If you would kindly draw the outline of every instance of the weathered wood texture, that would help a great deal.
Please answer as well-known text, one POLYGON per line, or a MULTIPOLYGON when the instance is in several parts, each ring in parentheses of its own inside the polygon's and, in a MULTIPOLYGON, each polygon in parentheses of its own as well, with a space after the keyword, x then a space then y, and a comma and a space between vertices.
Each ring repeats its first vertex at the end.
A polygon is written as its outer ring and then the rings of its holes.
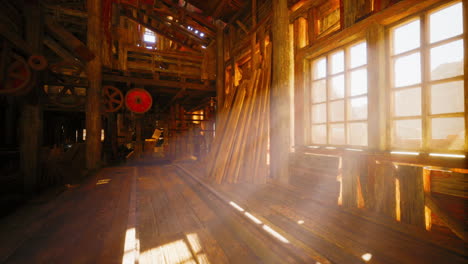
MULTIPOLYGON (((41 106, 38 101, 36 92, 33 92, 22 107, 20 121, 20 155, 21 171, 23 175, 23 185, 25 193, 30 193, 36 190, 38 181, 41 174, 40 167, 40 149, 42 145, 43 125, 43 111, 41 106)), ((31 51, 37 54, 41 54, 43 49, 41 40, 43 36, 43 18, 42 11, 37 3, 28 3, 26 11, 27 16, 25 32, 26 40, 31 47, 31 51)), ((34 91, 38 91, 42 82, 41 75, 36 75, 33 80, 34 91)))
MULTIPOLYGON (((327 192, 322 192, 320 187, 316 188, 323 179, 294 182, 295 175, 291 175, 291 181, 294 185, 286 185, 273 181, 268 181, 267 184, 257 185, 241 183, 237 184, 209 185, 229 200, 234 202, 285 237, 295 246, 306 252, 322 263, 363 263, 361 258, 364 253, 372 253, 372 262, 379 263, 407 263, 444 262, 463 263, 467 254, 461 240, 438 233, 430 233, 417 227, 379 216, 364 210, 342 209, 336 205, 324 203, 324 198, 327 192)), ((203 178, 203 164, 183 164, 186 169, 203 178)))
POLYGON ((423 179, 423 170, 421 167, 403 166, 399 165, 397 169, 397 176, 399 180, 400 184, 400 201, 401 221, 407 223, 423 227, 425 226, 425 217, 424 208, 425 204, 424 200, 423 179))
POLYGON ((217 27, 216 42, 216 85, 217 99, 217 103, 218 111, 223 111, 225 91, 224 82, 224 72, 225 74, 224 65, 224 32, 222 22, 218 20, 216 27, 217 27))
POLYGON ((86 70, 89 81, 89 85, 87 90, 86 111, 86 159, 86 167, 91 170, 98 168, 100 166, 101 158, 101 130, 102 126, 101 115, 101 99, 102 77, 101 50, 102 39, 101 16, 101 0, 87 0, 88 16, 88 20, 87 45, 94 54, 95 58, 88 62, 86 70))
MULTIPOLYGON (((209 162, 207 169, 212 180, 219 183, 224 182, 235 182, 239 181, 258 182, 264 182, 268 173, 267 165, 268 115, 269 92, 271 71, 271 44, 264 44, 265 39, 260 39, 260 48, 259 52, 262 56, 261 65, 257 65, 254 69, 249 68, 252 73, 243 77, 240 84, 225 101, 225 110, 218 113, 218 119, 216 135, 211 151, 208 157, 209 162)), ((252 62, 259 59, 251 59, 252 62)))
POLYGON ((289 54, 290 50, 289 41, 284 41, 289 39, 289 24, 287 0, 272 0, 273 15, 272 26, 272 43, 273 47, 272 64, 272 81, 270 97, 270 170, 271 177, 286 183, 289 177, 288 162, 289 158, 290 138, 290 106, 289 83, 291 62, 289 54))

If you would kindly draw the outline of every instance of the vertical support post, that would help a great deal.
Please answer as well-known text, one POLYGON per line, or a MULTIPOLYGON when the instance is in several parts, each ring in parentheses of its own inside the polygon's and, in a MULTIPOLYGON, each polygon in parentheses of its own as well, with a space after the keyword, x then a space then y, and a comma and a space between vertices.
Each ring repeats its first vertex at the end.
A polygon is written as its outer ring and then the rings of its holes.
MULTIPOLYGON (((42 144, 43 120, 43 113, 42 108, 37 100, 38 96, 34 92, 39 90, 39 87, 34 87, 30 96, 26 98, 26 103, 23 105, 20 122, 21 129, 20 148, 20 157, 21 171, 23 175, 23 185, 25 193, 31 193, 35 191, 37 186, 38 180, 40 176, 40 148, 42 144)), ((34 53, 41 54, 42 50, 43 26, 43 18, 41 9, 37 0, 26 3, 25 13, 26 21, 26 40, 30 45, 34 53)), ((34 76, 32 85, 41 86, 40 76, 34 76)))
POLYGON ((272 38, 272 45, 273 49, 272 60, 272 84, 270 96, 270 171, 271 177, 282 182, 289 182, 289 168, 288 170, 289 159, 290 137, 289 138, 290 128, 290 93, 289 89, 290 67, 291 65, 289 53, 290 46, 289 37, 289 11, 287 5, 287 0, 273 0, 272 5, 273 9, 272 38))
POLYGON ((135 117, 136 121, 136 130, 135 128, 136 135, 136 139, 134 152, 135 158, 140 158, 143 152, 142 130, 143 116, 139 115, 135 117))
POLYGON ((87 44, 88 48, 95 54, 95 58, 87 64, 87 74, 89 81, 89 85, 87 90, 86 113, 86 166, 88 170, 93 170, 99 168, 100 164, 102 147, 101 144, 101 131, 102 127, 101 114, 101 88, 102 84, 101 51, 101 0, 87 0, 88 16, 88 21, 87 44))
POLYGON ((217 66, 216 77, 217 75, 216 82, 217 102, 218 108, 218 112, 222 110, 224 103, 224 38, 223 25, 222 21, 217 20, 216 23, 217 32, 216 33, 216 56, 217 66))
POLYGON ((398 165, 398 176, 400 183, 400 202, 401 220, 402 222, 422 227, 423 229, 425 226, 425 200, 423 178, 423 168, 419 167, 398 165))

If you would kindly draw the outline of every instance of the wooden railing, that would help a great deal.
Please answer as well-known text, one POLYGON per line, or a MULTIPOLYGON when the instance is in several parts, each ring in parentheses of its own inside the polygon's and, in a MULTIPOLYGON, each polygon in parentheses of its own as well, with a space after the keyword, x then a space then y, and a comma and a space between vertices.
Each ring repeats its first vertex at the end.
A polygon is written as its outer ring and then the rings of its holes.
POLYGON ((203 57, 201 55, 196 55, 191 53, 168 51, 149 50, 145 48, 131 47, 125 47, 120 55, 119 62, 119 68, 124 71, 153 73, 156 77, 160 74, 164 74, 197 79, 201 79, 202 71, 202 63, 203 57))

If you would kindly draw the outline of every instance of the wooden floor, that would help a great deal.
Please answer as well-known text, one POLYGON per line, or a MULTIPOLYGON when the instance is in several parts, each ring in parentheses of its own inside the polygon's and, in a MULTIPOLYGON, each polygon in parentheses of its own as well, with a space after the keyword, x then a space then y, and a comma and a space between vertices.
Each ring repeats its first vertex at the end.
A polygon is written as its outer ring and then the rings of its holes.
POLYGON ((105 168, 99 174, 80 186, 69 189, 53 200, 44 204, 29 204, 12 215, 0 220, 0 262, 11 263, 214 263, 304 263, 313 259, 303 251, 290 248, 249 223, 238 214, 234 208, 211 194, 182 174, 173 166, 155 166, 146 164, 141 166, 105 168))
MULTIPOLYGON (((80 186, 70 188, 48 203, 32 203, 22 208, 12 215, 0 220, 0 262, 13 263, 229 263, 363 263, 362 256, 368 252, 372 256, 369 263, 467 263, 464 244, 445 240, 450 250, 433 242, 421 241, 421 237, 409 237, 371 221, 365 221, 351 213, 341 213, 302 195, 291 186, 281 186, 270 183, 262 186, 233 185, 227 186, 203 186, 176 165, 164 165, 140 164, 136 166, 106 168, 80 186)), ((195 171, 199 168, 183 164, 182 168, 195 171)))
MULTIPOLYGON (((271 181, 262 185, 243 184, 209 185, 228 199, 234 202, 282 234, 296 246, 310 253, 321 263, 363 263, 365 259, 370 258, 369 263, 468 263, 468 250, 465 243, 454 236, 426 231, 414 226, 402 224, 393 220, 362 210, 346 210, 336 204, 336 197, 330 197, 328 193, 322 192, 320 186, 308 184, 304 182, 286 185, 271 181)), ((203 178, 202 166, 195 164, 186 164, 180 167, 197 178, 203 178)))

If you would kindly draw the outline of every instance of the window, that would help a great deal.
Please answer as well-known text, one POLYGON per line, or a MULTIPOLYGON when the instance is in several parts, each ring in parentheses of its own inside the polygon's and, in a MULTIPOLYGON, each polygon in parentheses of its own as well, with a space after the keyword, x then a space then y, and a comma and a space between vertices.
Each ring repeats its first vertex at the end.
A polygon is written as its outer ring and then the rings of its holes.
POLYGON ((151 43, 155 43, 156 41, 156 36, 154 32, 146 28, 145 29, 143 38, 144 42, 151 43))
POLYGON ((465 142, 464 84, 464 52, 462 3, 458 2, 447 6, 426 12, 413 19, 404 22, 390 29, 391 43, 391 101, 391 149, 455 152, 463 151, 466 147, 465 142))
POLYGON ((316 144, 367 146, 367 111, 368 107, 367 89, 367 46, 365 40, 351 45, 343 49, 338 50, 316 59, 311 62, 311 121, 312 125, 311 130, 311 143, 316 144))

